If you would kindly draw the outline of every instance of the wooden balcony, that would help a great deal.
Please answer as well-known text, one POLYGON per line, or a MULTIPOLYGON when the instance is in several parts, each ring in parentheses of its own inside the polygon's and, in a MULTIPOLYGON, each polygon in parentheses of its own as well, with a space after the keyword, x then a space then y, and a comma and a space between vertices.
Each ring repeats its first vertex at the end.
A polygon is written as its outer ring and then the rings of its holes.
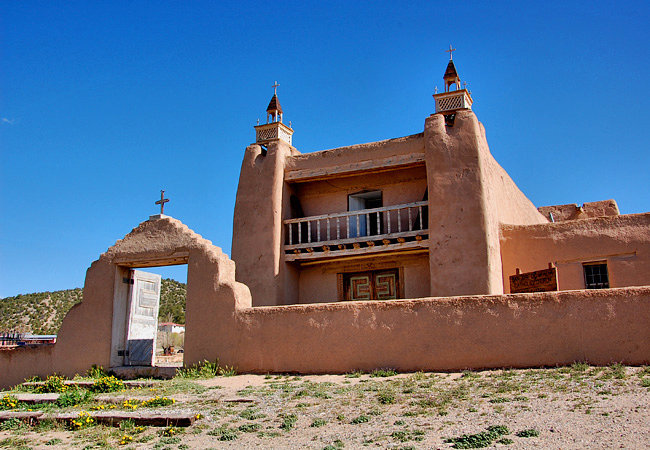
POLYGON ((428 201, 422 201, 413 203, 338 213, 285 220, 285 261, 304 261, 335 258, 341 256, 348 256, 428 248, 428 201))

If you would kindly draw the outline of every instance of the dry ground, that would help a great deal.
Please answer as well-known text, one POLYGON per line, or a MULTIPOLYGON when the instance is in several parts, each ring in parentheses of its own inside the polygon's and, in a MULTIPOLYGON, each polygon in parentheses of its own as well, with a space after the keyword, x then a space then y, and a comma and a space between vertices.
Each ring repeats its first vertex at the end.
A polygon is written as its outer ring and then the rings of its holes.
MULTIPOLYGON (((463 438, 455 445, 472 444, 512 448, 650 448, 650 367, 599 367, 576 364, 569 367, 551 369, 507 370, 455 373, 419 373, 392 375, 392 371, 378 371, 372 374, 305 376, 281 375, 243 375, 202 379, 179 378, 162 382, 155 388, 134 389, 109 394, 115 397, 144 399, 159 395, 174 397, 176 404, 157 409, 190 411, 204 415, 193 426, 162 435, 164 429, 151 427, 140 430, 127 424, 121 428, 94 426, 71 432, 62 425, 47 423, 32 427, 11 422, 0 425, 0 448, 95 448, 104 447, 174 449, 195 448, 311 448, 318 449, 357 448, 453 448, 447 438, 463 438), (118 443, 125 435, 134 439, 125 445, 118 443), (523 431, 531 437, 518 436, 523 431)), ((90 410, 101 403, 95 399, 67 410, 90 410)))

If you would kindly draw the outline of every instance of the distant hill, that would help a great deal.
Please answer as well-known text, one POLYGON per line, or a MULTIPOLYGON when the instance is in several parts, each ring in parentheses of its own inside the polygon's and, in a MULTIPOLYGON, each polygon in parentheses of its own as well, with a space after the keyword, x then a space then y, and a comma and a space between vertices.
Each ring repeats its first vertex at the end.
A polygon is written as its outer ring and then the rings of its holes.
MULTIPOLYGON (((0 299, 0 331, 14 330, 27 333, 42 334, 57 334, 63 319, 72 306, 82 301, 82 289, 77 288, 59 291, 26 294, 0 299)), ((161 288, 161 301, 159 311, 159 321, 169 321, 181 324, 185 324, 186 285, 175 280, 163 278, 161 288)))

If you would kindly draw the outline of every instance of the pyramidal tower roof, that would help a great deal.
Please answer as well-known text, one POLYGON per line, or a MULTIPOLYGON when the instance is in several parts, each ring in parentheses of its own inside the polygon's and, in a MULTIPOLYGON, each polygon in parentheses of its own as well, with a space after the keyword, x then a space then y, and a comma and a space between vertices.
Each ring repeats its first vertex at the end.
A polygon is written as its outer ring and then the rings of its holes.
POLYGON ((458 77, 458 74, 452 59, 450 59, 445 72, 444 77, 445 79, 449 77, 458 77))
POLYGON ((280 113, 283 113, 277 94, 274 93, 274 94, 267 108, 266 112, 276 111, 280 113))

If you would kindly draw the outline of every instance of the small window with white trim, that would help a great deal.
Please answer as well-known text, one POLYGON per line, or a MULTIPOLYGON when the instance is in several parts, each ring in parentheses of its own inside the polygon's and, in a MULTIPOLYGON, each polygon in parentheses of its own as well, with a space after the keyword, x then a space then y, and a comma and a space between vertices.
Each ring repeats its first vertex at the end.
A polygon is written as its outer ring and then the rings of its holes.
POLYGON ((586 289, 605 289, 610 287, 608 278, 607 263, 605 262, 597 262, 595 263, 584 263, 583 266, 586 289))

